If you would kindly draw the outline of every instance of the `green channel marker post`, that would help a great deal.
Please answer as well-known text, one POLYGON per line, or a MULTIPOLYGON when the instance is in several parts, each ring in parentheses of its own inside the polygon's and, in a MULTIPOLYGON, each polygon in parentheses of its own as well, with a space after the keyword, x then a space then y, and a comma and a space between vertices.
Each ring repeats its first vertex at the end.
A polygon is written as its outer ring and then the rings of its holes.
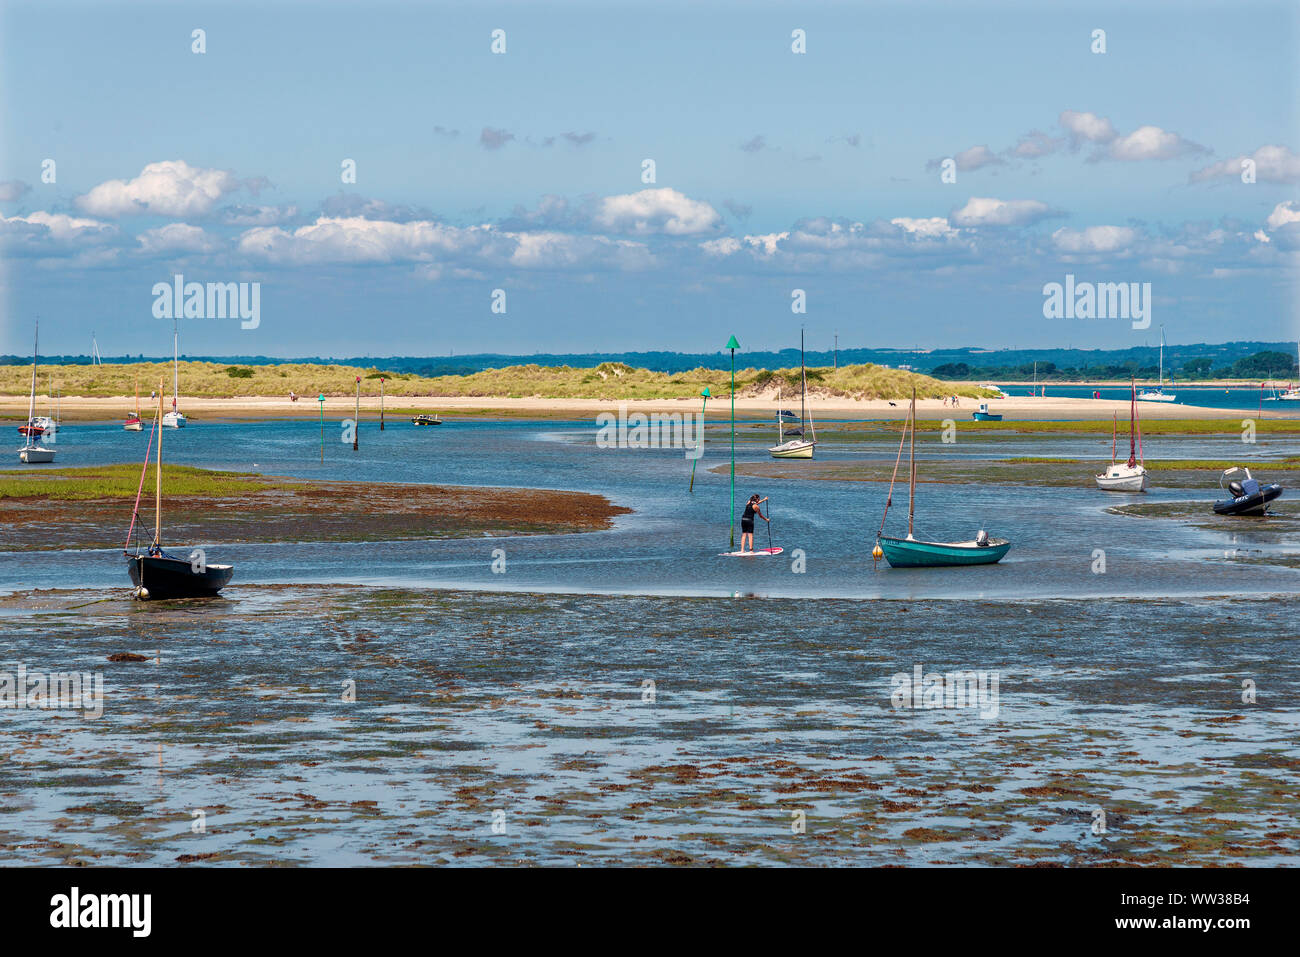
MULTIPOLYGON (((711 395, 707 386, 700 392, 703 399, 700 432, 701 454, 704 437, 704 417, 707 407, 707 400, 711 395)), ((692 460, 692 467, 689 492, 693 493, 693 483, 698 457, 692 460)))
POLYGON ((734 354, 739 345, 736 337, 732 334, 726 347, 731 351, 731 499, 730 532, 730 547, 734 552, 735 546, 734 536, 735 504, 735 390, 734 385, 735 365, 734 354))
POLYGON ((320 405, 321 446, 321 463, 324 464, 324 432, 323 409, 325 398, 324 394, 320 393, 318 396, 318 401, 320 405))

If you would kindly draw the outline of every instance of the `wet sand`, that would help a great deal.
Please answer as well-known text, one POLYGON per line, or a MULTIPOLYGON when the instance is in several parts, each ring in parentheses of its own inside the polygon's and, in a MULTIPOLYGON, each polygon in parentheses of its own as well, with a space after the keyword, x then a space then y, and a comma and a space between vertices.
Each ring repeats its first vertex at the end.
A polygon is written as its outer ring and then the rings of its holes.
POLYGON ((494 595, 351 588, 232 586, 220 601, 142 604, 89 592, 41 592, 0 601, 0 613, 22 618, 7 655, 34 671, 94 670, 105 675, 104 715, 28 710, 7 712, 0 764, 0 854, 15 864, 294 865, 408 864, 697 865, 1294 866, 1299 862, 1300 753, 1295 736, 1299 600, 928 602, 827 600, 800 604, 796 626, 787 601, 494 595), (996 716, 967 708, 896 708, 891 677, 971 668, 999 675, 996 716))

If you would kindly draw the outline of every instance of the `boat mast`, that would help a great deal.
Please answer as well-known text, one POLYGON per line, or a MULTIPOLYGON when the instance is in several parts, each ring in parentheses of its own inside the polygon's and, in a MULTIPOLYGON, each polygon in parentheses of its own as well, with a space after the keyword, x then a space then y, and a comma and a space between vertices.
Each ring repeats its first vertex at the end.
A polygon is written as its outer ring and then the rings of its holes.
MULTIPOLYGON (((1134 426, 1137 436, 1137 453, 1139 462, 1144 466, 1144 458, 1142 450, 1142 442, 1140 420, 1140 414, 1136 414, 1134 426)), ((1136 411, 1136 403, 1134 400, 1134 407, 1136 411)))
POLYGON ((1131 380, 1131 408, 1130 412, 1131 416, 1130 427, 1130 455, 1127 465, 1132 468, 1136 463, 1136 397, 1135 380, 1131 380))
POLYGON ((778 429, 778 445, 783 444, 783 418, 781 406, 781 385, 779 377, 778 379, 778 407, 777 411, 778 429))
POLYGON ((1117 436, 1117 411, 1113 415, 1112 446, 1112 465, 1115 464, 1117 436))
POLYGON ((910 541, 913 537, 914 506, 916 477, 915 454, 915 426, 916 392, 914 385, 909 417, 911 429, 909 455, 910 465, 909 498, 908 538, 910 541))
POLYGON ((163 415, 165 380, 160 380, 159 390, 158 427, 157 465, 156 480, 155 536, 154 543, 161 548, 161 501, 162 435, 161 420, 163 415))
POLYGON ((174 317, 174 377, 173 400, 173 411, 176 411, 178 390, 178 332, 177 321, 174 317))
POLYGON ((806 372, 804 362, 804 332, 801 327, 801 409, 800 424, 801 430, 805 428, 806 418, 805 398, 806 390, 806 372))
POLYGON ((1159 356, 1159 383, 1157 391, 1162 392, 1163 386, 1163 350, 1164 342, 1163 325, 1161 325, 1161 338, 1159 356))
POLYGON ((39 321, 37 320, 36 325, 33 356, 32 383, 30 392, 28 425, 26 446, 29 448, 33 446, 32 437, 32 426, 34 418, 34 399, 36 383, 37 369, 37 358, 39 339, 39 321))

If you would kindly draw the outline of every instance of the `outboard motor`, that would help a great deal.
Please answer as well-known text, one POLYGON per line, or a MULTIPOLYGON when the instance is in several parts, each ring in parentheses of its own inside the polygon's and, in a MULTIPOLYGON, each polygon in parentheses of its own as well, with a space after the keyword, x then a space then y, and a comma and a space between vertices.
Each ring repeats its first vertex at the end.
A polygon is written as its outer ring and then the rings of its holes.
POLYGON ((977 533, 975 541, 978 547, 987 547, 989 544, 989 537, 987 533, 983 528, 977 533))
POLYGON ((1244 494, 1243 484, 1239 481, 1230 481, 1228 484, 1229 493, 1235 498, 1240 497, 1244 494))

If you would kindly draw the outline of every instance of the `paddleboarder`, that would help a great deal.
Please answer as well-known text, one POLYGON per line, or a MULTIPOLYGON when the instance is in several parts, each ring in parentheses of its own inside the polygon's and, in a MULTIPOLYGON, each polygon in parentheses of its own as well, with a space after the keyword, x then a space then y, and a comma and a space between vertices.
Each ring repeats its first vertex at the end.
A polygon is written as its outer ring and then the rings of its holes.
POLYGON ((756 515, 766 522, 771 522, 761 511, 761 504, 768 501, 767 497, 760 498, 759 494, 753 494, 748 500, 741 519, 742 535, 741 552, 753 552, 754 515, 756 515))

